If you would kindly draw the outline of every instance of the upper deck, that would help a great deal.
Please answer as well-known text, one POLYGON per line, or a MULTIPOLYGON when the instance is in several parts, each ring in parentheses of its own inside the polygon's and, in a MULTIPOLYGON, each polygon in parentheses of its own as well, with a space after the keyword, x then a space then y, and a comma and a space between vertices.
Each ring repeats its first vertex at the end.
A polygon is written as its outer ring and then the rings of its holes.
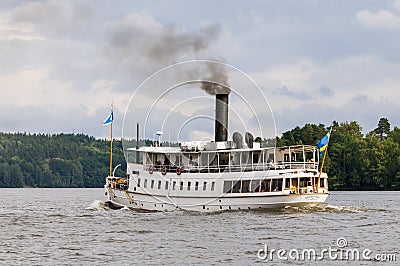
POLYGON ((318 148, 314 146, 304 145, 299 145, 295 146, 291 146, 271 148, 262 148, 258 147, 242 149, 190 150, 177 147, 141 147, 138 149, 128 149, 127 152, 128 163, 142 165, 145 170, 156 171, 175 172, 178 167, 184 172, 191 173, 210 173, 233 172, 264 171, 274 169, 291 169, 318 170, 319 157, 318 148))

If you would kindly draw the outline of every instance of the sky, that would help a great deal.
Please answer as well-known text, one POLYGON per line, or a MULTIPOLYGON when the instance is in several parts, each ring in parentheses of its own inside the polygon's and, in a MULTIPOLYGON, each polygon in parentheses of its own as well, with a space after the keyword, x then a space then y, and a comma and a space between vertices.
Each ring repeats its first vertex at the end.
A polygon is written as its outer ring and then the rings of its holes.
MULTIPOLYGON (((101 124, 108 114, 112 100, 115 114, 114 136, 121 137, 123 116, 133 94, 143 81, 154 73, 172 64, 188 60, 201 59, 217 60, 238 68, 255 81, 266 98, 272 111, 278 135, 297 126, 309 123, 329 125, 333 121, 358 121, 365 133, 374 129, 380 117, 387 117, 392 126, 400 126, 400 0, 320 1, 315 0, 247 1, 137 1, 107 0, 85 1, 63 0, 36 1, 2 0, 0 7, 0 132, 53 133, 83 133, 103 138, 108 136, 108 129, 101 124)), ((182 120, 169 118, 169 122, 186 121, 203 110, 208 115, 210 107, 199 103, 197 107, 183 107, 174 114, 182 120)), ((185 132, 186 136, 211 135, 214 129, 211 123, 205 123, 201 129, 185 132)), ((245 99, 253 105, 261 104, 260 98, 249 91, 245 99)), ((135 101, 133 105, 146 109, 146 101, 135 101)), ((168 106, 159 107, 159 112, 168 112, 168 106)), ((134 115, 123 124, 134 124, 134 115)), ((195 95, 206 94, 200 90, 195 95)), ((193 87, 185 92, 193 92, 193 87)), ((140 115, 141 109, 135 113, 140 115)))

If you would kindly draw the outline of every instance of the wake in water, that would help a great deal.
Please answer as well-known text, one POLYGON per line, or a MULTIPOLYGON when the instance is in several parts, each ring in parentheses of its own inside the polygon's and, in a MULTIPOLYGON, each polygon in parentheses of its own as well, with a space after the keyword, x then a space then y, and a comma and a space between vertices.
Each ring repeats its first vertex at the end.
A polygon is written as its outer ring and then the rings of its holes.
POLYGON ((108 203, 100 200, 96 200, 91 203, 91 205, 86 209, 91 210, 111 210, 108 203))
POLYGON ((93 201, 91 205, 86 209, 91 210, 112 210, 121 209, 125 209, 129 210, 129 208, 127 207, 123 207, 114 205, 111 201, 106 201, 96 200, 94 201, 93 201))
POLYGON ((361 213, 366 211, 362 209, 352 206, 339 206, 331 205, 327 204, 329 205, 308 206, 286 206, 283 212, 288 213, 293 213, 297 212, 304 213, 323 212, 336 213, 361 213))

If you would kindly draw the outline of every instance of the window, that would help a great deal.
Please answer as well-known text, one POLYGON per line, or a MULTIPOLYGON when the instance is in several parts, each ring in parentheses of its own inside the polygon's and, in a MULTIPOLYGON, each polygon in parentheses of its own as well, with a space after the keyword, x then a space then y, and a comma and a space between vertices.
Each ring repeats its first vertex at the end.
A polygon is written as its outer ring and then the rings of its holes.
POLYGON ((211 191, 214 191, 215 189, 215 182, 212 182, 211 187, 211 191))
POLYGON ((240 191, 241 183, 240 181, 236 182, 234 181, 232 192, 233 193, 239 193, 240 191))
POLYGON ((197 180, 195 183, 195 189, 197 192, 199 187, 199 183, 197 180))
POLYGON ((207 190, 206 189, 207 183, 208 182, 204 181, 203 186, 203 191, 207 190))
POLYGON ((140 187, 141 180, 142 179, 138 178, 137 186, 140 187))
POLYGON ((224 184, 223 193, 231 193, 232 191, 232 181, 224 181, 224 184))
POLYGON ((184 182, 180 182, 180 190, 183 190, 183 186, 184 182))
POLYGON ((320 180, 320 187, 325 187, 325 185, 324 182, 325 184, 324 180, 326 179, 322 178, 320 180))
POLYGON ((154 180, 151 180, 151 187, 153 190, 154 186, 154 180))
POLYGON ((188 182, 187 189, 189 191, 191 186, 191 182, 188 182))
POLYGON ((172 189, 175 190, 176 188, 176 181, 173 181, 173 185, 172 189))
POLYGON ((283 179, 274 179, 272 180, 271 191, 282 191, 282 187, 283 179))
POLYGON ((242 193, 247 193, 249 192, 250 180, 242 180, 241 194, 242 193))
POLYGON ((259 192, 260 190, 260 181, 262 180, 252 180, 251 183, 250 188, 250 192, 259 192))
POLYGON ((161 181, 158 181, 158 189, 161 189, 161 181))
POLYGON ((268 192, 272 191, 270 189, 271 180, 269 179, 264 179, 266 180, 262 180, 261 185, 260 193, 261 192, 268 192))
POLYGON ((145 179, 144 182, 144 188, 148 187, 147 186, 147 179, 145 179))
POLYGON ((286 178, 285 181, 285 188, 290 188, 290 178, 286 178))
POLYGON ((169 190, 168 189, 169 182, 167 181, 165 181, 165 190, 169 190))

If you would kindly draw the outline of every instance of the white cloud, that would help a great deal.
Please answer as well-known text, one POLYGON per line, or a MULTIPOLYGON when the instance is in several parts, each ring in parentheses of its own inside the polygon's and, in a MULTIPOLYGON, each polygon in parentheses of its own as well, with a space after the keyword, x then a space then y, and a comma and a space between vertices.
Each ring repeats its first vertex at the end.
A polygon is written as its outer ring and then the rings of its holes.
POLYGON ((357 11, 356 16, 357 20, 364 26, 368 28, 379 28, 393 30, 400 30, 400 17, 395 15, 391 11, 387 10, 380 10, 375 13, 372 12, 368 10, 357 11))
MULTIPOLYGON (((280 113, 284 110, 290 111, 298 109, 305 105, 312 106, 324 102, 326 106, 337 107, 350 100, 356 95, 366 95, 376 101, 400 101, 400 79, 396 73, 400 73, 400 65, 383 59, 374 55, 366 55, 348 56, 327 62, 320 63, 309 60, 295 60, 292 62, 269 67, 262 72, 251 74, 261 87, 265 88, 264 92, 268 99, 274 112, 280 113), (321 93, 321 88, 329 87, 329 93, 321 93)), ((364 108, 368 108, 367 104, 364 108)))
POLYGON ((400 10, 400 0, 394 0, 392 3, 392 5, 393 9, 400 10))

